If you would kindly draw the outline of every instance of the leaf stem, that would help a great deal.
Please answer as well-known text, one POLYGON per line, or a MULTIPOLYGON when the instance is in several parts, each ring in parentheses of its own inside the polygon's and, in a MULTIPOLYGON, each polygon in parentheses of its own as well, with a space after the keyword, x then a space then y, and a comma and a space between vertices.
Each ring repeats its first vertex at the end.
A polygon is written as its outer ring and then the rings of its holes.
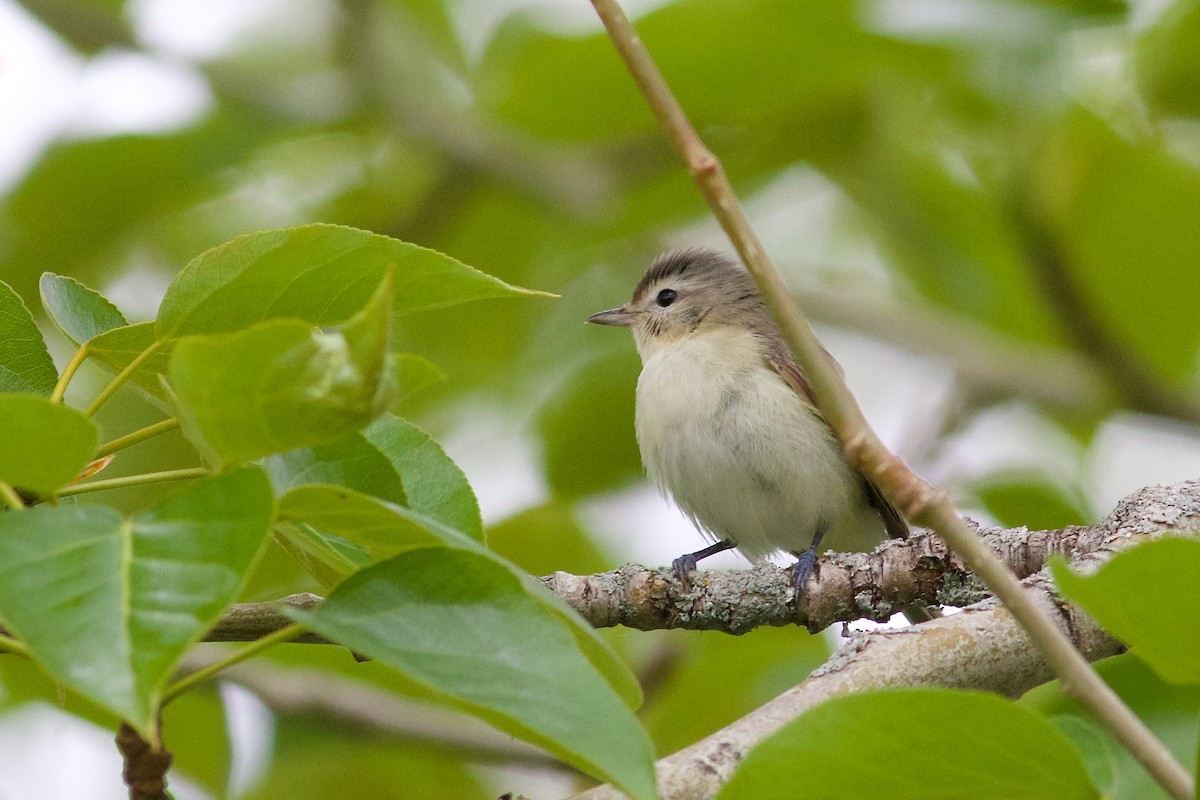
POLYGON ((26 644, 16 639, 6 635, 0 635, 0 651, 31 658, 30 650, 26 644))
POLYGON ((90 354, 87 343, 80 345, 65 366, 56 383, 49 398, 51 402, 61 402, 65 394, 67 387, 82 364, 90 354))
POLYGON ((0 499, 14 511, 24 510, 26 506, 25 502, 10 484, 0 481, 0 499))
POLYGON ((207 468, 187 468, 181 469, 139 474, 109 479, 93 481, 64 487, 57 492, 57 496, 68 496, 120 488, 167 482, 200 478, 211 474, 207 468))
POLYGON ((101 446, 94 455, 98 458, 109 455, 123 449, 179 427, 179 422, 177 418, 171 417, 115 439, 101 446))
POLYGON ((1174 799, 1193 800, 1193 778, 1096 673, 1053 620, 1035 604, 1014 575, 963 521, 947 494, 924 481, 887 448, 869 426, 856 401, 792 299, 740 205, 718 159, 704 145, 616 0, 591 0, 614 45, 751 275, 755 280, 792 353, 808 378, 817 406, 842 443, 848 458, 913 522, 928 527, 944 539, 1005 606, 1036 645, 1049 666, 1062 681, 1065 690, 1088 706, 1104 725, 1174 799))
POLYGON ((121 386, 125 384, 138 368, 157 352, 163 345, 163 340, 157 340, 140 353, 105 386, 84 412, 85 416, 91 417, 121 386))
POLYGON ((247 659, 277 644, 283 643, 295 638, 306 631, 306 627, 300 623, 294 623, 262 637, 191 673, 177 681, 164 691, 160 705, 164 706, 180 694, 231 666, 247 659))

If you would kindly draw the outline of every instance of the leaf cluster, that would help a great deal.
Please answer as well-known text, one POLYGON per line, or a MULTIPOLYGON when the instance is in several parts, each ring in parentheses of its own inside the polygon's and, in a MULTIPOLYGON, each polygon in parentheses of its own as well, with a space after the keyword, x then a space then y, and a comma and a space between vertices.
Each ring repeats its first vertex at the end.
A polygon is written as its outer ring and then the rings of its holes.
MULTIPOLYGON (((74 372, 58 375, 32 318, 10 286, 0 284, 13 337, 1 364, 8 381, 0 398, 6 425, 0 480, 9 508, 0 517, 0 617, 7 632, 0 647, 28 657, 63 687, 128 724, 157 746, 161 709, 191 682, 169 683, 187 652, 241 594, 270 538, 330 594, 317 611, 292 614, 301 626, 394 669, 424 698, 467 711, 645 799, 653 795, 650 741, 631 713, 642 694, 628 670, 590 627, 514 564, 485 547, 478 503, 463 474, 427 434, 389 411, 398 395, 422 387, 404 383, 416 361, 393 350, 394 320, 414 310, 491 297, 539 294, 511 286, 438 253, 354 229, 324 224, 245 235, 194 259, 169 287, 155 322, 131 326, 106 298, 68 277, 44 275, 42 303, 61 332, 78 346, 72 366, 92 357, 116 375, 83 412, 59 402, 74 372), (204 467, 88 482, 141 433, 135 432, 100 448, 93 414, 124 383, 138 387, 171 415, 142 433, 177 424, 204 467), (74 495, 144 481, 199 478, 187 489, 132 516, 103 504, 76 505, 74 495), (114 358, 113 338, 126 342, 146 342, 114 358)), ((265 639, 227 657, 231 664, 262 648, 265 639)))

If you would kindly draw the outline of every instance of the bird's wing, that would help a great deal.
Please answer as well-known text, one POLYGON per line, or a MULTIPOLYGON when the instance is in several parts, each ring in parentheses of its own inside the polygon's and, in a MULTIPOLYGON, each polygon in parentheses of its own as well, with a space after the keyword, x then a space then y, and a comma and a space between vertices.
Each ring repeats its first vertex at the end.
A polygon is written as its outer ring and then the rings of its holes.
MULTIPOLYGON (((765 352, 767 362, 808 405, 816 407, 810 388, 804 375, 782 339, 774 339, 768 343, 765 352)), ((878 511, 884 522, 889 537, 903 539, 909 537, 910 531, 905 521, 894 506, 866 476, 862 478, 868 501, 878 511)), ((826 355, 840 372, 841 367, 826 350, 826 355)))
POLYGON ((884 522, 889 538, 906 539, 910 534, 910 530, 907 524, 893 504, 883 495, 875 484, 864 476, 863 481, 866 490, 869 503, 877 509, 884 522))

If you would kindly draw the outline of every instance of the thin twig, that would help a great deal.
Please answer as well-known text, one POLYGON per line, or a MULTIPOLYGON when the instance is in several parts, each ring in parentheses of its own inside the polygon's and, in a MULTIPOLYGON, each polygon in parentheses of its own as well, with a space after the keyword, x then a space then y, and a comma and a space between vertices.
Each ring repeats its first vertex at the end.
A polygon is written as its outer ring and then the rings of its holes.
POLYGON ((181 469, 139 474, 103 480, 92 481, 68 486, 58 490, 57 496, 68 496, 128 487, 201 478, 209 474, 209 470, 202 468, 186 468, 181 469))
POLYGON ((25 510, 26 504, 18 492, 8 483, 0 481, 0 498, 11 510, 16 511, 25 510))
POLYGON ((93 416, 116 391, 130 379, 132 375, 164 345, 164 340, 156 340, 137 356, 111 380, 109 384, 104 387, 84 412, 85 416, 93 416))
POLYGON ((31 653, 27 645, 22 642, 7 635, 0 634, 0 652, 9 653, 26 657, 31 657, 31 653))
POLYGON ((165 705, 178 696, 198 684, 209 679, 225 669, 248 659, 275 645, 294 640, 307 631, 302 623, 293 623, 278 630, 272 632, 211 662, 180 679, 165 690, 162 696, 161 705, 165 705))
POLYGON ((89 346, 85 343, 78 348, 64 367, 55 385, 49 398, 51 402, 61 402, 70 383, 76 373, 89 354, 89 346))
POLYGON ((1011 571, 987 548, 961 518, 947 494, 925 482, 884 446, 867 422, 856 401, 791 298, 739 204, 718 160, 703 144, 616 0, 591 0, 617 50, 720 223, 758 285, 795 358, 805 372, 818 407, 841 441, 848 457, 870 478, 911 522, 927 527, 945 539, 1020 623, 1063 684, 1064 690, 1087 705, 1105 726, 1171 796, 1180 800, 1193 799, 1193 778, 1093 670, 1051 618, 1038 607, 1011 571))
POLYGON ((125 448, 149 439, 161 434, 178 428, 180 424, 177 418, 171 417, 115 439, 101 446, 96 453, 97 457, 113 454, 125 448))

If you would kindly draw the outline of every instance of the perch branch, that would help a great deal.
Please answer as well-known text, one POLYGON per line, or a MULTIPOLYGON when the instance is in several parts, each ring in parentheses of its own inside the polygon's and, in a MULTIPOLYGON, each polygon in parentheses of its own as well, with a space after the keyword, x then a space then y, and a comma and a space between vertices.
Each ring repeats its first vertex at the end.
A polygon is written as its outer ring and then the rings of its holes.
MULTIPOLYGON (((925 623, 918 628, 876 631, 847 638, 836 653, 805 681, 723 729, 689 747, 660 760, 656 766, 661 800, 694 800, 710 797, 726 782, 741 759, 759 741, 819 703, 836 696, 873 689, 904 686, 934 686, 991 691, 1015 698, 1054 676, 1015 618, 991 598, 946 618, 925 623)), ((1073 564, 1074 570, 1091 571, 1113 554, 1169 530, 1200 537, 1200 479, 1176 486, 1147 488, 1126 499, 1101 525, 1087 531, 1099 537, 1094 552, 1080 556, 1073 564)), ((1093 661, 1120 653, 1124 647, 1087 615, 1059 599, 1045 570, 1025 580, 1027 592, 1088 660, 1093 661)), ((600 786, 576 796, 575 800, 614 800, 625 797, 610 786, 600 786)))
MULTIPOLYGON (((789 574, 769 564, 743 570, 699 572, 690 593, 684 592, 670 571, 630 564, 606 573, 581 576, 558 571, 541 579, 545 586, 565 601, 595 627, 625 626, 645 630, 680 628, 743 633, 760 626, 804 625, 814 630, 860 618, 886 619, 912 600, 963 607, 987 598, 989 592, 967 572, 964 562, 937 537, 920 530, 906 540, 886 540, 873 553, 828 553, 819 559, 801 605, 793 602, 789 574)), ((1051 554, 1060 553, 1073 563, 1114 547, 1114 532, 1137 528, 1141 533, 1159 531, 1179 520, 1186 520, 1200 504, 1200 480, 1168 487, 1145 489, 1125 500, 1098 525, 1031 532, 1024 528, 980 530, 981 538, 1021 579, 1039 572, 1051 554), (1135 517, 1139 497, 1173 496, 1174 517, 1135 517)), ((310 611, 322 602, 320 596, 304 592, 275 601, 235 604, 205 638, 213 642, 251 642, 294 623, 279 608, 284 605, 310 611)), ((296 642, 330 644, 329 640, 310 632, 297 637, 296 642)))
MULTIPOLYGON (((960 559, 941 540, 927 532, 917 532, 907 540, 885 540, 873 553, 828 553, 819 560, 801 603, 796 603, 789 571, 768 564, 740 570, 708 570, 696 574, 691 592, 684 591, 671 570, 629 564, 612 571, 587 576, 558 572, 541 578, 542 583, 596 628, 623 626, 643 630, 675 629, 716 630, 738 635, 763 626, 802 625, 815 632, 835 623, 860 619, 887 620, 913 600, 962 607, 988 596, 986 589, 972 578, 960 559)), ((1060 553, 1072 559, 1095 548, 1106 532, 1101 526, 1030 532, 1024 528, 984 530, 984 538, 1022 578, 1040 570, 1051 553, 1060 553)), ((279 607, 315 608, 323 598, 307 592, 268 602, 236 604, 206 636, 206 642, 253 642, 293 623, 279 607)), ((294 641, 327 644, 331 641, 307 632, 294 641)))
POLYGON ((703 144, 616 0, 592 0, 616 49, 689 170, 713 212, 754 278, 794 357, 807 376, 816 404, 842 443, 848 458, 885 494, 909 521, 930 529, 947 541, 1025 629, 1069 694, 1088 706, 1101 722, 1175 800, 1191 800, 1194 794, 1193 777, 1090 667, 1087 661, 1014 575, 979 539, 957 512, 948 495, 925 482, 889 451, 870 427, 856 401, 791 298, 778 273, 750 225, 717 158, 703 144))

